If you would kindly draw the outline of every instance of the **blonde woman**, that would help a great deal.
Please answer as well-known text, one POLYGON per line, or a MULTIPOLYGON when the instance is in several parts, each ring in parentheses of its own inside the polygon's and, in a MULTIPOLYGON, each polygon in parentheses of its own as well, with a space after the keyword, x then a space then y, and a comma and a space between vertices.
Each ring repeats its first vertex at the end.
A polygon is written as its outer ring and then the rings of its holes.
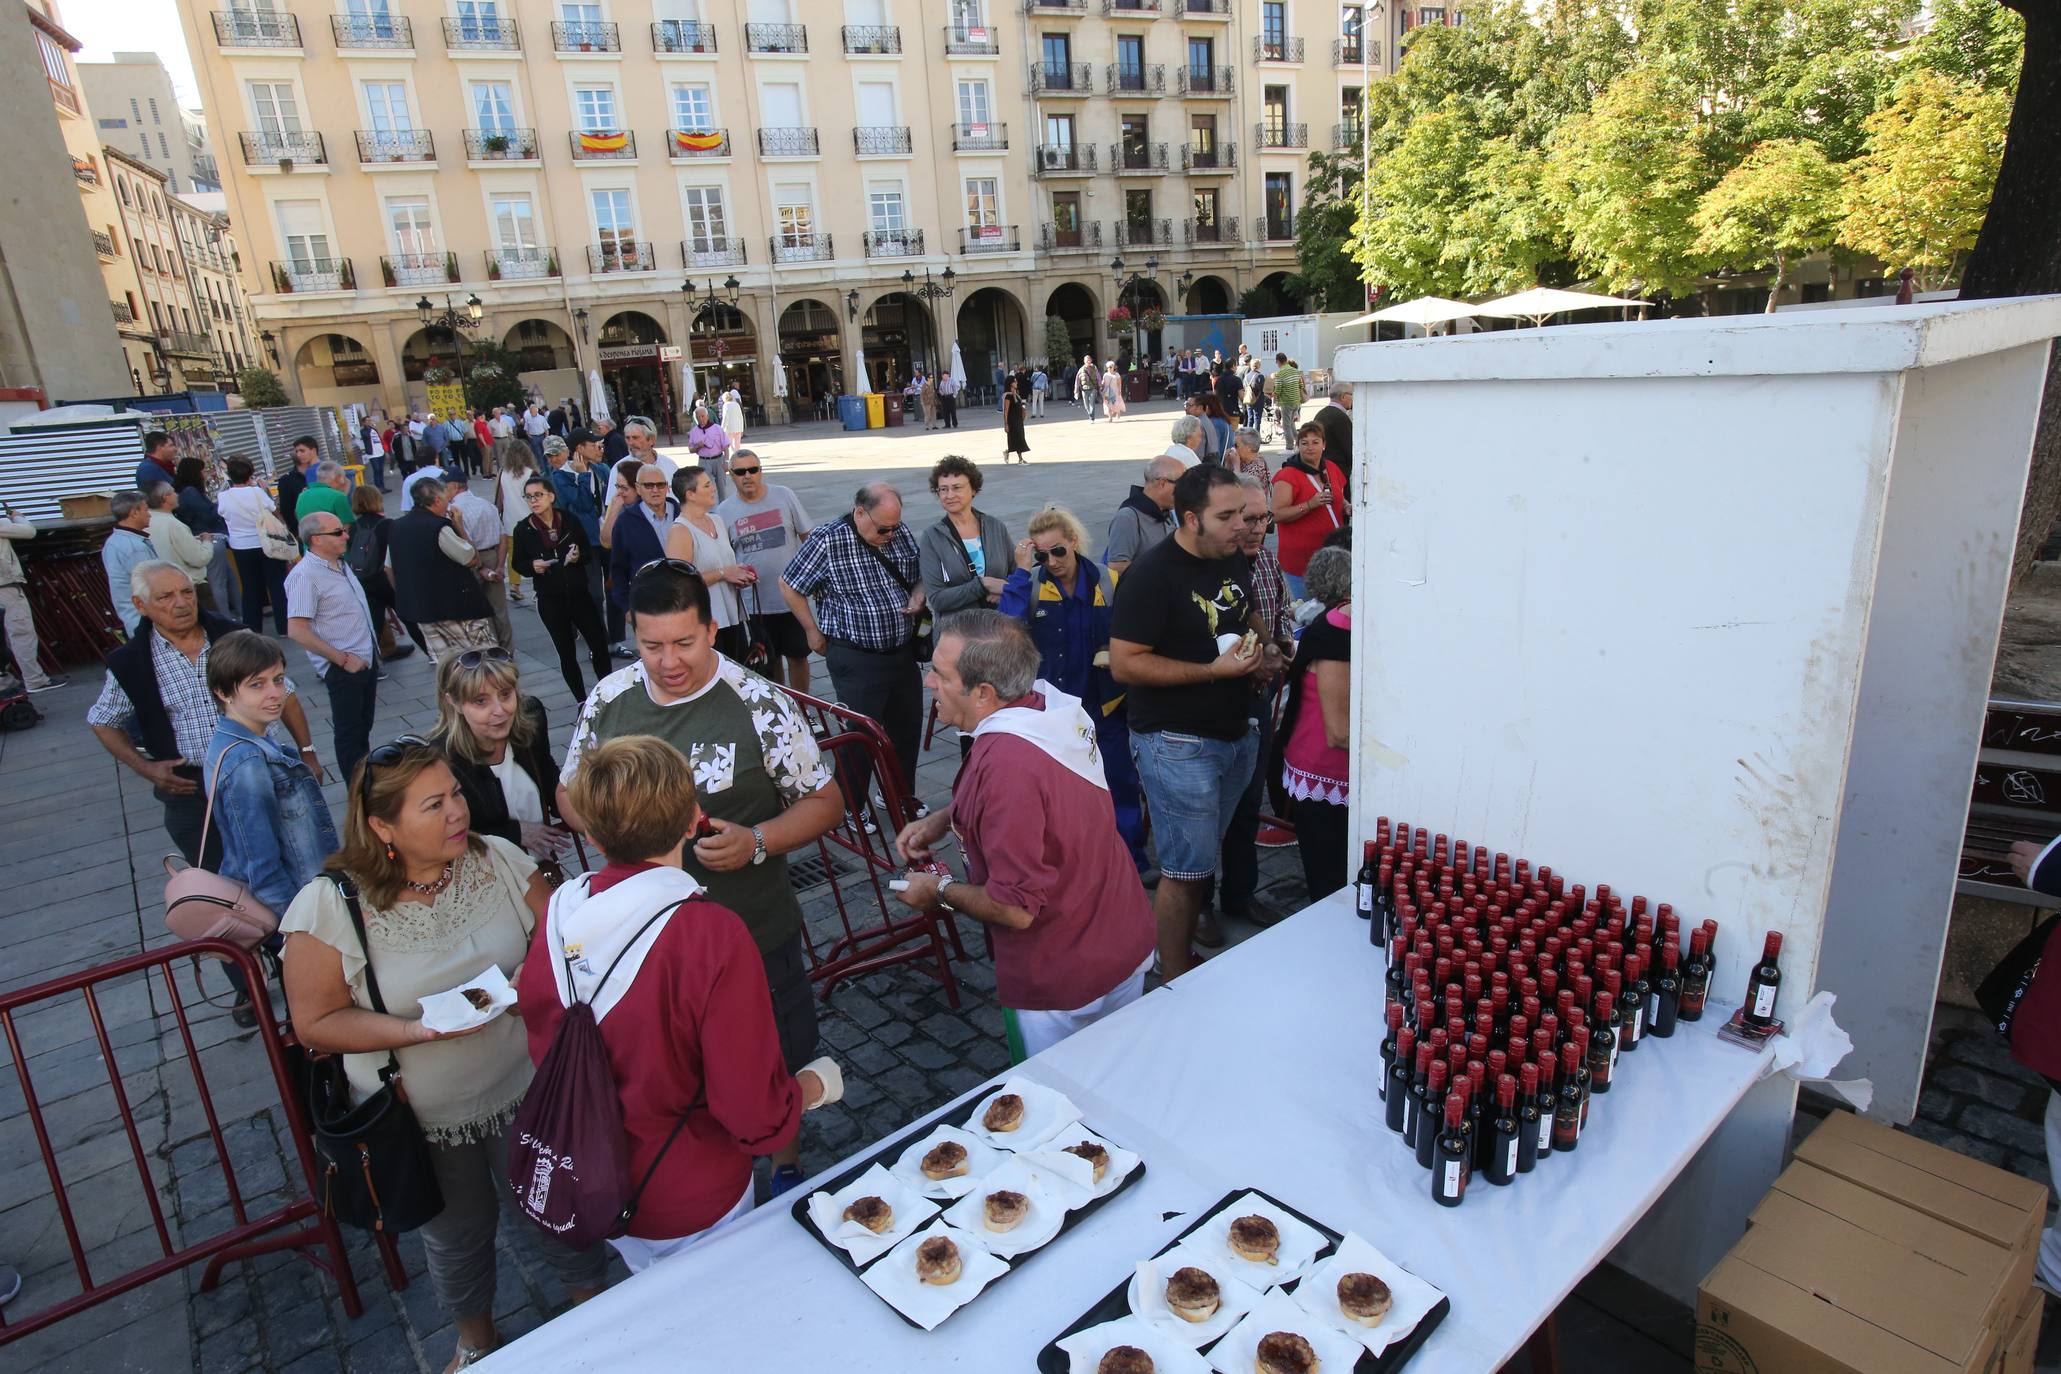
POLYGON ((1107 418, 1113 423, 1125 414, 1124 377, 1118 372, 1115 360, 1105 363, 1105 369, 1100 379, 1100 386, 1107 418))
POLYGON ((466 797, 473 831, 514 842, 535 859, 557 861, 570 845, 555 810, 557 767, 551 753, 546 714, 540 701, 521 692, 517 665, 509 651, 491 647, 450 657, 439 665, 437 679, 439 719, 430 741, 442 750, 466 797))

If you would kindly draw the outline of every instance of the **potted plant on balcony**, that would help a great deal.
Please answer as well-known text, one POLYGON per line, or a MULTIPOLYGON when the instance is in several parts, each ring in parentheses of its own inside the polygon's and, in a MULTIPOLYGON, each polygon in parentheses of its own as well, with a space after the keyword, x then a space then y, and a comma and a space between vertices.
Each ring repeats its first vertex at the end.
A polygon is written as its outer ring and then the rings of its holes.
POLYGON ((1129 338, 1134 331, 1134 322, 1130 311, 1122 305, 1111 308, 1107 313, 1106 320, 1109 334, 1115 338, 1129 338))
POLYGON ((501 268, 497 257, 490 254, 487 258, 487 276, 489 281, 497 281, 501 279, 501 268))
POLYGON ((495 156, 505 155, 511 147, 511 140, 507 134, 500 132, 491 132, 484 137, 482 145, 485 152, 495 156))
POLYGON ((281 265, 275 262, 271 266, 271 273, 274 290, 281 294, 290 294, 293 290, 293 284, 290 276, 281 265))
POLYGON ((341 263, 340 282, 341 288, 345 290, 356 290, 354 270, 351 259, 343 259, 341 263))
POLYGON ((383 285, 390 288, 398 285, 396 272, 390 260, 382 258, 381 267, 383 285))
POLYGON ((290 156, 281 155, 277 160, 277 167, 282 174, 291 173, 294 166, 294 159, 290 156))
POLYGON ((452 283, 456 283, 460 281, 461 274, 458 259, 455 251, 447 251, 445 265, 447 280, 452 283))
POLYGON ((548 276, 555 278, 560 275, 559 262, 555 250, 548 254, 545 270, 548 276))

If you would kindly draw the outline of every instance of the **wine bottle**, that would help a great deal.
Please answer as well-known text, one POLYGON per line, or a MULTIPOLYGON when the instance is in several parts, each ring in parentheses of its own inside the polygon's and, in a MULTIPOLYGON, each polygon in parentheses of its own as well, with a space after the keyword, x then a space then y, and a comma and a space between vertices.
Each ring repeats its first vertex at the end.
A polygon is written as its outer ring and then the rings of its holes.
POLYGON ((1551 1139, 1553 1151, 1572 1151, 1577 1148, 1580 1132, 1583 1095, 1580 1077, 1586 1070, 1582 1063, 1582 1054, 1571 1041, 1562 1047, 1558 1090, 1555 1097, 1553 1126, 1551 1139))
POLYGON ((1491 1135, 1485 1175, 1489 1183, 1499 1186, 1511 1185, 1519 1171, 1520 1129, 1516 1106, 1517 1078, 1505 1073, 1497 1079, 1495 1111, 1490 1126, 1491 1135))
POLYGON ((1384 978, 1386 1005, 1389 1010, 1401 1010, 1407 988, 1407 957, 1402 939, 1398 936, 1389 942, 1384 978))
POLYGON ((1405 1095, 1405 1122, 1403 1130, 1405 1144, 1413 1153, 1422 1134, 1424 1105, 1427 1098, 1431 1064, 1437 1061, 1432 1045, 1420 1043, 1417 1047, 1413 1073, 1409 1089, 1405 1095))
POLYGON ((1385 1082, 1382 1093, 1385 1103, 1384 1119, 1388 1129, 1399 1133, 1404 1131, 1415 1052, 1415 1032, 1406 1026, 1396 1032, 1395 1050, 1385 1071, 1385 1082))
POLYGON ((1673 1036, 1679 1014, 1681 979, 1678 967, 1679 951, 1677 945, 1671 942, 1663 947, 1661 972, 1655 982, 1656 992, 1655 997, 1656 1011, 1651 1031, 1654 1036, 1665 1038, 1673 1036))
POLYGON ((1489 1095, 1486 1065, 1476 1058, 1468 1063, 1465 1084, 1467 1103, 1465 1126, 1469 1142, 1469 1157, 1474 1169, 1485 1169, 1487 1165, 1493 1110, 1489 1095))
MULTIPOLYGON (((1434 1160, 1434 1145, 1440 1133, 1438 1104, 1447 1100, 1448 1067, 1445 1061, 1435 1060, 1431 1064, 1416 1136, 1416 1157, 1420 1167, 1431 1168, 1434 1160)), ((1461 1123, 1457 1121, 1453 1124, 1457 1128, 1461 1123)), ((1461 1108, 1464 1114, 1464 1099, 1461 1108)))
POLYGON ((1707 929, 1699 928, 1690 933, 1690 952, 1682 970, 1678 1012, 1678 1020, 1692 1022, 1700 1020, 1703 1014, 1712 968, 1709 956, 1709 935, 1707 929))
MULTIPOLYGON (((1541 1107, 1539 1101, 1539 1065, 1525 1062, 1519 1069, 1518 1075, 1521 1097, 1517 1111, 1517 1173, 1531 1172, 1536 1166, 1541 1143, 1541 1107)), ((1544 1118, 1545 1133, 1550 1134, 1551 1118, 1549 1108, 1544 1118)))
POLYGON ((1588 1042, 1586 1064, 1593 1092, 1604 1093, 1610 1089, 1621 1026, 1620 1014, 1609 991, 1604 991, 1596 995, 1596 1033, 1588 1042))
POLYGON ((1378 884, 1378 868, 1376 862, 1376 844, 1372 839, 1363 843, 1363 862, 1354 880, 1355 908, 1361 919, 1370 920, 1374 910, 1376 889, 1378 884))
POLYGON ((1558 1060, 1555 1054, 1548 1050, 1527 1066, 1537 1068, 1539 1075, 1539 1087, 1534 1100, 1539 1112, 1535 1161, 1544 1161, 1553 1151, 1553 1138, 1556 1125, 1558 1060))
POLYGON ((1572 1044, 1577 1048, 1576 1061, 1578 1066, 1576 1076, 1580 1100, 1579 1132, 1586 1134, 1592 1091, 1593 1080, 1586 1063, 1589 1040, 1589 1032, 1584 1028, 1578 1028, 1574 1033, 1572 1044))
POLYGON ((1774 1024, 1781 974, 1778 961, 1783 939, 1781 932, 1771 932, 1766 937, 1762 958, 1750 973, 1745 1002, 1742 1009, 1743 1019, 1747 1025, 1764 1029, 1774 1024))
POLYGON ((1457 1207, 1463 1199, 1469 1175, 1468 1143, 1463 1124, 1466 1108, 1464 1095, 1455 1091, 1446 1097, 1444 1130, 1437 1134, 1433 1151, 1432 1196, 1442 1206, 1457 1207))

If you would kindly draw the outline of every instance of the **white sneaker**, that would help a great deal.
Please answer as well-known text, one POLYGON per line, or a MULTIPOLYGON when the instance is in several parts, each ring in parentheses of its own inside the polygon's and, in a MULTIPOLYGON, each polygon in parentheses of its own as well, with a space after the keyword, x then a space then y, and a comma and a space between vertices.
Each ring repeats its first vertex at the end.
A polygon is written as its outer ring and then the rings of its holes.
POLYGON ((31 686, 25 689, 31 694, 37 694, 52 691, 69 685, 69 677, 61 675, 51 677, 43 686, 31 686))

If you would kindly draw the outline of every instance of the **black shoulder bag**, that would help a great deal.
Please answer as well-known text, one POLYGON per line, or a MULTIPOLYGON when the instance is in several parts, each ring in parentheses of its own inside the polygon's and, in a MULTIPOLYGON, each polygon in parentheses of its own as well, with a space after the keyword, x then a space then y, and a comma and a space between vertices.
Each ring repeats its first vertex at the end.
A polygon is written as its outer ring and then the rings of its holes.
MULTIPOLYGON (((861 546, 877 560, 893 581, 907 594, 915 590, 915 585, 903 576, 893 562, 877 547, 858 534, 852 517, 848 515, 844 521, 853 528, 854 537, 861 546)), ((933 645, 933 616, 927 604, 917 620, 914 631, 914 645, 918 663, 927 663, 931 660, 933 645)))
MULTIPOLYGON (((308 1115, 321 1170, 319 1204, 337 1221, 367 1230, 397 1233, 417 1228, 440 1214, 445 1207, 425 1135, 395 1080, 400 1066, 390 1050, 379 1090, 353 1106, 341 1055, 310 1058, 308 1115)), ((359 897, 354 885, 340 875, 331 875, 347 906, 366 958, 366 984, 375 1012, 386 1013, 370 954, 359 897)))

